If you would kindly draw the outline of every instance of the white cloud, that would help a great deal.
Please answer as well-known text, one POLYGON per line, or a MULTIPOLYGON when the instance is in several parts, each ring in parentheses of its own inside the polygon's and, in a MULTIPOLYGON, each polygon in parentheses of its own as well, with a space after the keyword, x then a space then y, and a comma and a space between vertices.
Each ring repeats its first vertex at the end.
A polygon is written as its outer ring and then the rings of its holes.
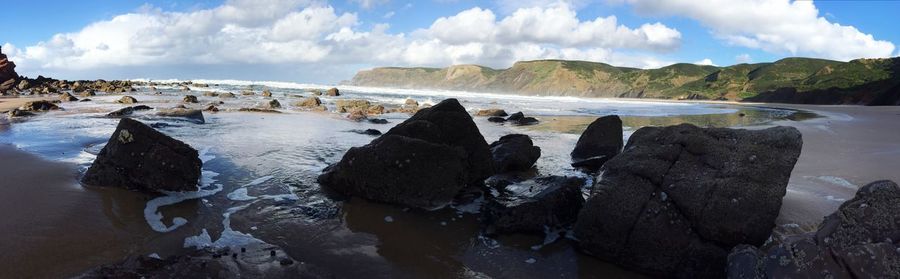
POLYGON ((389 0, 349 0, 358 4, 363 8, 366 9, 370 9, 378 5, 384 4, 389 2, 389 0))
MULTIPOLYGON (((26 75, 55 74, 78 73, 81 78, 85 72, 106 73, 129 67, 140 77, 142 67, 160 67, 172 70, 169 77, 192 78, 191 68, 224 66, 234 70, 251 69, 257 74, 260 65, 270 65, 273 69, 284 66, 308 69, 343 67, 342 74, 363 67, 388 65, 397 66, 446 66, 450 64, 475 63, 498 68, 509 67, 514 61, 551 58, 587 60, 634 67, 657 67, 672 63, 655 58, 655 53, 668 52, 680 47, 681 33, 660 23, 648 23, 634 28, 619 24, 615 16, 581 20, 570 6, 559 3, 545 7, 520 9, 500 19, 492 10, 475 8, 437 19, 428 27, 408 33, 390 33, 388 24, 375 24, 366 31, 355 13, 339 13, 333 8, 316 1, 267 0, 264 7, 248 6, 258 2, 249 0, 231 0, 219 7, 189 12, 169 12, 146 5, 136 12, 119 15, 110 19, 93 23, 76 32, 57 34, 45 41, 22 48, 5 44, 4 49, 19 66, 18 70, 26 75)), ((334 80, 349 77, 335 75, 334 80)))
POLYGON ((744 53, 744 54, 737 55, 734 60, 738 63, 752 63, 753 61, 752 57, 748 54, 744 53))
POLYGON ((395 12, 394 11, 390 11, 386 13, 382 16, 383 17, 381 18, 388 19, 392 18, 395 14, 395 12))
POLYGON ((799 55, 844 60, 866 57, 885 57, 893 53, 895 46, 891 42, 875 39, 872 35, 864 33, 852 26, 839 25, 819 16, 819 12, 812 1, 766 0, 716 0, 706 1, 684 0, 623 0, 635 7, 638 12, 655 15, 675 15, 688 17, 696 20, 710 28, 717 37, 731 44, 782 54, 799 55))
POLYGON ((559 5, 565 5, 573 8, 577 10, 583 8, 596 1, 597 0, 496 0, 495 3, 502 13, 511 13, 520 9, 537 7, 541 8, 559 5))
POLYGON ((707 65, 716 66, 718 65, 714 64, 712 60, 708 58, 706 58, 699 61, 694 62, 693 64, 700 65, 707 65))

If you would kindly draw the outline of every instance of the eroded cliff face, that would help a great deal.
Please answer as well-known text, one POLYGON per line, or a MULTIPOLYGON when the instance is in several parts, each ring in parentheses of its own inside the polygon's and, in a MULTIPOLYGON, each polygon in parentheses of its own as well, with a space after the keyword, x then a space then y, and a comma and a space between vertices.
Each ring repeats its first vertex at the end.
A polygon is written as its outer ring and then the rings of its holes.
POLYGON ((13 62, 9 61, 6 55, 2 53, 2 50, 0 50, 0 93, 2 93, 13 88, 15 85, 16 80, 19 76, 15 71, 15 65, 13 62))
POLYGON ((509 68, 500 70, 476 65, 457 65, 446 68, 406 68, 390 67, 361 71, 350 81, 350 85, 404 88, 460 90, 528 95, 681 99, 700 99, 800 103, 835 104, 900 105, 900 58, 876 59, 861 59, 845 62, 807 58, 786 58, 772 63, 743 64, 721 67, 680 63, 656 69, 639 69, 613 66, 596 62, 555 60, 521 61, 509 68))

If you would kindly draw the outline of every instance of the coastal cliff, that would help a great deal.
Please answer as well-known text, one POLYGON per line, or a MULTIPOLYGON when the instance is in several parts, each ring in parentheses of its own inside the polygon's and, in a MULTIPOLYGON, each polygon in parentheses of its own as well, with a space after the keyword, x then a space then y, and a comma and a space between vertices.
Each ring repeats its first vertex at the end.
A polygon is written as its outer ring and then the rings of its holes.
POLYGON ((506 69, 494 69, 477 65, 456 65, 445 68, 414 68, 382 67, 358 72, 347 84, 362 86, 479 91, 484 92, 563 96, 719 100, 821 104, 900 105, 900 57, 883 59, 859 59, 846 62, 808 58, 787 58, 771 63, 741 64, 724 67, 680 63, 656 69, 640 69, 614 66, 602 63, 579 61, 553 60, 521 61, 506 69))
POLYGON ((15 82, 19 75, 15 72, 15 64, 7 59, 7 56, 0 51, 0 93, 1 93, 13 88, 15 86, 15 82))

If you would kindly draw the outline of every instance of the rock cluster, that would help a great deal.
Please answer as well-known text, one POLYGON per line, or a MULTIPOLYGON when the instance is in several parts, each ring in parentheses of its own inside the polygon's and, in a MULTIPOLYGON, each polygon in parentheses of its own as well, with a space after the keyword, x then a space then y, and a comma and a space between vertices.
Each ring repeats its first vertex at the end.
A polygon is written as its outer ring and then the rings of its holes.
POLYGON ((202 164, 197 151, 186 144, 163 134, 140 122, 127 118, 122 118, 109 140, 85 174, 81 181, 86 185, 106 187, 116 187, 146 192, 157 193, 168 191, 190 191, 197 190, 202 164))
POLYGON ((778 127, 755 131, 718 128, 701 128, 688 124, 666 127, 644 127, 635 132, 630 138, 624 152, 605 163, 575 226, 575 233, 584 251, 607 261, 644 272, 662 276, 719 278, 724 276, 726 256, 733 247, 740 244, 761 245, 769 236, 775 223, 792 169, 801 151, 802 141, 800 132, 790 127, 778 127))
POLYGON ((876 181, 860 188, 854 198, 843 203, 838 210, 825 218, 816 232, 793 236, 764 252, 751 245, 744 245, 734 248, 728 258, 727 278, 900 278, 900 245, 897 241, 900 236, 900 187, 892 181, 876 181))

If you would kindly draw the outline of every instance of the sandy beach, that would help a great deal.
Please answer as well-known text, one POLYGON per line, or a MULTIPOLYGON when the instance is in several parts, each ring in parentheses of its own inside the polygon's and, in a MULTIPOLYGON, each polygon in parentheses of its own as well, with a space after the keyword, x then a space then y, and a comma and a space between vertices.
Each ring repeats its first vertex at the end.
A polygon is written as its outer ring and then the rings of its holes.
MULTIPOLYGON (((0 146, 0 174, 6 181, 0 189, 0 209, 6 221, 0 224, 0 236, 10 240, 0 243, 0 270, 40 277, 62 277, 75 275, 96 265, 118 261, 129 255, 158 253, 162 255, 171 255, 182 249, 183 238, 198 234, 198 229, 214 221, 197 221, 192 229, 160 234, 148 228, 142 211, 149 197, 124 190, 83 188, 78 182, 78 168, 75 164, 49 161, 9 145, 0 146)), ((777 224, 797 224, 803 230, 812 231, 824 216, 832 212, 845 200, 853 196, 857 187, 879 179, 900 180, 895 168, 900 162, 900 133, 895 132, 900 113, 899 107, 828 106, 777 105, 768 104, 763 106, 813 112, 823 117, 800 121, 784 120, 759 126, 751 113, 744 117, 735 112, 725 117, 689 116, 657 118, 625 118, 626 125, 672 125, 683 122, 719 126, 745 126, 754 129, 775 125, 794 126, 802 132, 804 141, 803 151, 794 169, 777 224)), ((354 233, 374 233, 379 255, 406 265, 419 261, 419 255, 399 257, 394 253, 403 253, 411 241, 425 244, 436 241, 450 245, 467 246, 468 238, 450 240, 407 236, 400 241, 388 241, 396 232, 383 226, 383 215, 392 215, 399 219, 415 220, 410 227, 435 226, 435 231, 427 234, 438 235, 446 229, 430 218, 405 212, 393 207, 375 210, 365 218, 349 218, 363 212, 349 204, 345 221, 354 233), (371 224, 360 229, 360 224, 371 224)), ((251 227, 242 223, 261 217, 260 226, 259 237, 286 246, 288 251, 304 257, 323 257, 314 248, 325 244, 303 244, 305 240, 289 237, 293 242, 285 241, 280 233, 293 232, 292 225, 310 232, 305 221, 282 223, 266 221, 266 217, 249 213, 237 216, 235 226, 244 231, 251 231, 251 227)), ((633 275, 578 253, 570 246, 557 243, 562 251, 554 254, 561 270, 545 269, 533 274, 599 269, 598 273, 618 277, 627 277, 633 275)), ((577 134, 592 117, 545 117, 542 124, 532 129, 577 134)), ((332 249, 345 249, 346 242, 373 242, 369 237, 323 236, 332 249)), ((461 268, 450 253, 444 261, 455 263, 415 271, 424 273, 461 268)), ((7 108, 17 107, 31 98, 0 99, 0 104, 7 108)), ((194 215, 197 210, 195 203, 185 203, 182 216, 194 215)), ((468 231, 465 235, 474 233, 475 220, 467 220, 460 229, 468 231)), ((501 248, 507 253, 527 258, 529 253, 511 248, 501 248)), ((571 150, 571 146, 544 146, 549 149, 571 150)), ((365 267, 376 270, 386 263, 378 264, 365 267)), ((426 252, 443 256, 446 250, 426 252)), ((321 115, 310 115, 305 117, 316 120, 321 115)), ((516 259, 507 264, 520 264, 521 260, 516 259)), ((519 242, 500 239, 508 244, 519 242)), ((368 210, 381 207, 367 205, 368 210)), ((345 256, 333 256, 336 261, 345 256)), ((749 108, 762 105, 743 105, 749 108)), ((408 273, 391 269, 398 274, 408 273)))

